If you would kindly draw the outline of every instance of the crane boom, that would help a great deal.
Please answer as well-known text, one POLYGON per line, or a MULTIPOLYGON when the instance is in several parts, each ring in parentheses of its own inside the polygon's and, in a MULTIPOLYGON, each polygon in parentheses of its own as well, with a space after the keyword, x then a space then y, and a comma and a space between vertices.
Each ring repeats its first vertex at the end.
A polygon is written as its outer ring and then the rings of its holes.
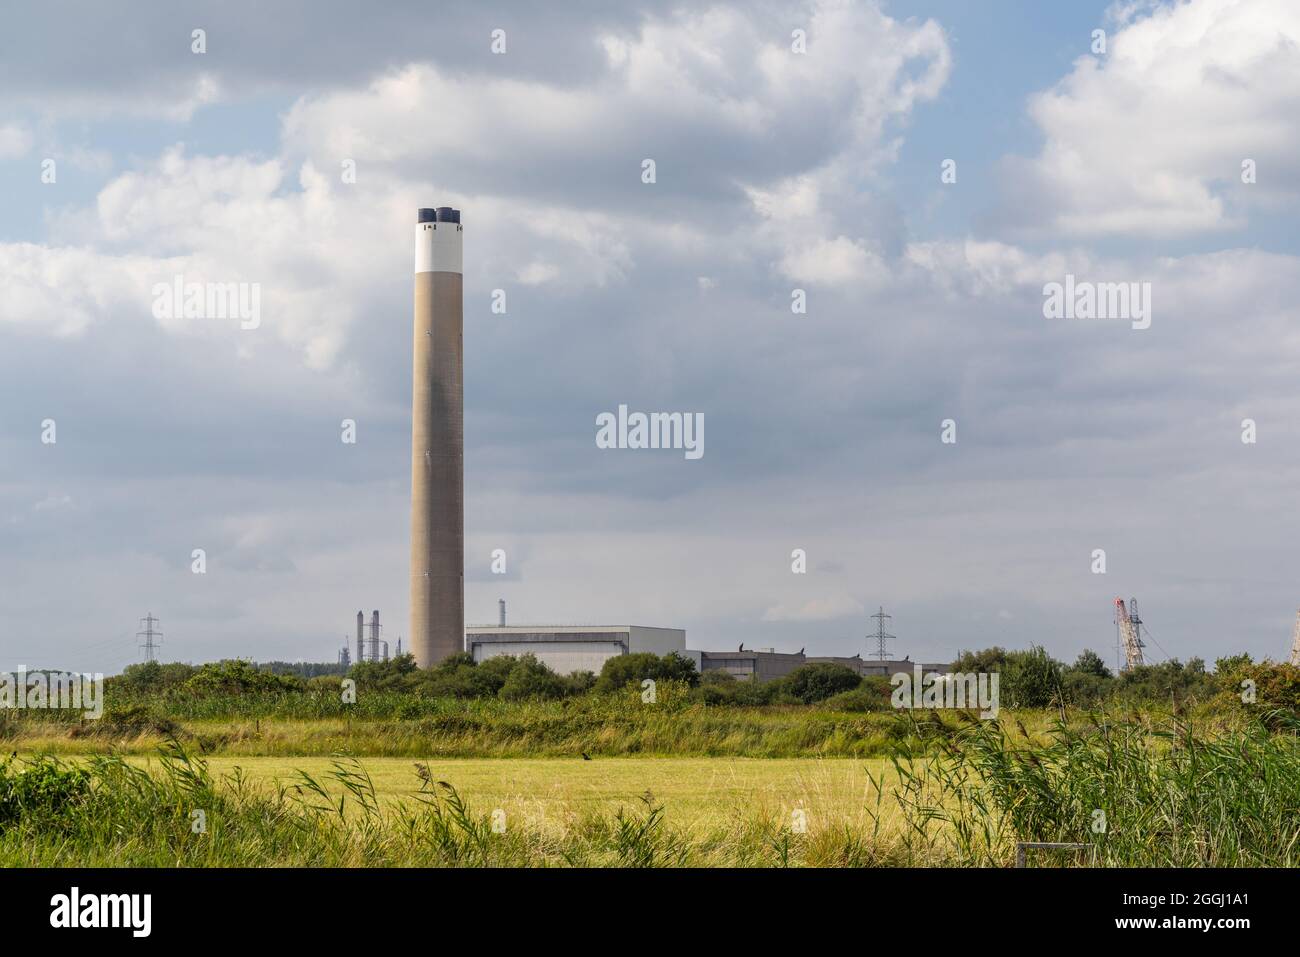
POLYGON ((1142 649, 1143 646, 1134 623, 1127 610, 1122 598, 1115 598, 1116 619, 1119 628, 1126 660, 1126 670, 1131 670, 1135 667, 1144 665, 1142 649))

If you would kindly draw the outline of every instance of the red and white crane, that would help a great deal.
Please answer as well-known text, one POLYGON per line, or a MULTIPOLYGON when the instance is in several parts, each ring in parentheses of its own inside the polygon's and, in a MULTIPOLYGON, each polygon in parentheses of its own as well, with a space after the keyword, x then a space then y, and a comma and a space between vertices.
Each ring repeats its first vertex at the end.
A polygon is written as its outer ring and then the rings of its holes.
POLYGON ((1122 598, 1117 597, 1115 601, 1115 610, 1116 620, 1126 660, 1125 670, 1129 671, 1135 667, 1144 665, 1143 650, 1144 645, 1140 636, 1141 620, 1137 612, 1136 599, 1132 599, 1133 611, 1131 616, 1122 598))

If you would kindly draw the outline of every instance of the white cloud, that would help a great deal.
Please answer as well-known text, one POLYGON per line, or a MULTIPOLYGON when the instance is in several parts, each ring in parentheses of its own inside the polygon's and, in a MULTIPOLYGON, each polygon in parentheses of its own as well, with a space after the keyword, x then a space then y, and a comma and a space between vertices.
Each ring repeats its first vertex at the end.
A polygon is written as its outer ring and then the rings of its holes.
POLYGON ((19 158, 27 154, 31 149, 33 142, 32 134, 26 127, 16 123, 8 123, 0 126, 0 159, 8 159, 19 158))
POLYGON ((1059 85, 1032 98, 1028 110, 1046 138, 1040 153, 1032 159, 1009 161, 1008 202, 1037 217, 1027 229, 1049 235, 1175 235, 1240 226, 1254 204, 1300 194, 1300 156, 1294 146, 1300 138, 1300 6, 1289 0, 1194 0, 1138 12, 1136 5, 1116 10, 1108 56, 1082 56, 1059 85), (1252 186, 1241 183, 1242 161, 1255 159, 1259 181, 1252 186))
POLYGON ((870 169, 893 158, 898 142, 885 139, 885 126, 937 94, 949 77, 952 62, 945 35, 935 22, 902 23, 885 16, 876 4, 826 0, 808 9, 808 54, 794 54, 784 33, 775 35, 749 11, 727 8, 647 18, 634 33, 600 36, 609 72, 598 80, 577 88, 522 82, 507 77, 451 74, 428 64, 412 64, 377 79, 366 89, 303 98, 284 121, 287 152, 312 158, 321 166, 354 157, 365 175, 412 175, 435 167, 440 183, 464 185, 486 176, 503 202, 515 191, 535 191, 539 180, 556 193, 553 212, 533 207, 522 226, 534 234, 563 236, 583 248, 597 285, 619 278, 629 264, 625 251, 652 220, 666 245, 715 249, 738 245, 793 277, 836 284, 880 273, 874 237, 837 228, 837 218, 846 212, 862 230, 862 217, 851 217, 870 169), (748 194, 760 228, 749 221, 733 235, 716 235, 730 226, 693 217, 694 207, 637 204, 633 197, 674 197, 694 187, 707 193, 711 202, 730 185, 748 194), (633 183, 647 154, 659 164, 659 183, 643 192, 605 188, 612 171, 625 169, 626 182, 633 183))
POLYGON ((164 270, 159 262, 148 257, 107 255, 85 247, 63 246, 52 248, 29 243, 0 244, 0 324, 10 323, 59 336, 76 335, 117 308, 136 309, 142 318, 149 314, 148 288, 153 277, 164 270))
POLYGON ((800 604, 790 605, 779 603, 770 607, 763 613, 762 620, 768 622, 797 622, 826 621, 845 618, 861 618, 865 611, 860 602, 845 593, 809 600, 800 604))
MULTIPOLYGON (((609 71, 598 83, 573 87, 443 72, 431 64, 412 64, 378 77, 362 89, 303 97, 283 121, 283 151, 278 157, 192 155, 179 143, 150 164, 122 173, 103 186, 91 210, 65 210, 51 218, 51 246, 0 245, 5 301, 0 320, 35 322, 60 334, 76 333, 120 303, 127 313, 141 314, 150 287, 180 274, 195 282, 256 282, 261 288, 264 331, 241 340, 242 350, 256 349, 262 335, 293 346, 312 369, 330 368, 380 276, 406 257, 413 208, 428 197, 468 208, 466 242, 471 281, 513 276, 523 286, 600 287, 625 281, 642 255, 770 264, 794 280, 826 283, 881 282, 886 274, 874 238, 841 232, 829 217, 856 188, 845 172, 875 152, 884 123, 936 93, 948 76, 949 60, 944 34, 932 23, 900 25, 873 6, 828 0, 811 8, 807 56, 792 54, 782 36, 768 37, 749 14, 726 8, 649 18, 627 36, 603 36, 609 71), (512 193, 599 150, 606 168, 627 162, 630 177, 638 171, 643 127, 671 139, 716 132, 724 138, 712 157, 701 157, 704 175, 751 180, 751 210, 738 203, 739 224, 695 219, 682 208, 612 209, 581 180, 559 186, 552 200, 517 201, 512 193), (764 170, 729 170, 736 156, 763 156, 754 145, 816 114, 837 131, 847 107, 849 136, 809 172, 785 171, 770 185, 764 170), (357 161, 357 183, 343 185, 337 171, 345 158, 357 161), (503 170, 472 189, 474 171, 487 163, 503 170)), ((172 319, 172 334, 218 334, 222 331, 172 319)), ((215 80, 204 82, 203 96, 216 96, 215 80)))
POLYGON ((200 108, 222 101, 222 83, 214 73, 186 71, 168 76, 164 82, 159 77, 124 96, 120 91, 111 92, 95 89, 92 85, 60 91, 44 91, 37 95, 28 93, 14 97, 15 101, 41 112, 44 117, 54 120, 85 120, 104 121, 122 117, 138 119, 143 118, 182 122, 189 121, 200 108))

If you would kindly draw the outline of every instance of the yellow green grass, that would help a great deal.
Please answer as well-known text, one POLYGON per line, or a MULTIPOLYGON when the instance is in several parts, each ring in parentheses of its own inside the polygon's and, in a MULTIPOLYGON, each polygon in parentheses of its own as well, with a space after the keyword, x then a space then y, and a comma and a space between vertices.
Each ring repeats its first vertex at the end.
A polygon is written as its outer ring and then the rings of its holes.
MULTIPOLYGON (((1300 757, 1294 716, 1271 712, 1244 729, 1207 733, 1176 717, 1164 722, 1097 715, 1052 729, 1048 743, 1035 743, 1019 721, 973 721, 920 752, 899 741, 897 758, 753 757, 684 755, 465 757, 425 752, 425 757, 215 754, 201 759, 174 740, 156 755, 90 755, 0 763, 0 865, 295 866, 719 866, 1009 865, 1019 841, 1088 843, 1088 859, 1055 862, 1139 866, 1295 866, 1300 852, 1300 757), (1106 827, 1095 828, 1098 808, 1105 812, 1106 827)), ((920 744, 935 743, 919 726, 920 744)))
MULTIPOLYGON (((932 749, 936 740, 953 736, 964 721, 932 711, 916 717, 911 712, 855 713, 786 706, 728 708, 699 705, 648 708, 637 700, 635 706, 619 700, 595 699, 565 707, 568 701, 507 705, 499 702, 439 702, 440 714, 425 718, 281 717, 175 717, 145 709, 109 709, 101 720, 76 723, 35 714, 0 715, 0 748, 70 756, 108 753, 149 755, 175 737, 189 752, 204 756, 253 756, 293 758, 299 755, 326 756, 342 752, 358 756, 419 760, 431 758, 579 758, 583 752, 595 757, 800 758, 876 759, 898 753, 900 745, 932 749)), ((1024 711, 1006 714, 1041 744, 1058 716, 1056 712, 1024 711)))
MULTIPOLYGON (((777 821, 792 822, 796 809, 803 809, 809 828, 830 823, 868 828, 871 824, 866 808, 876 809, 876 795, 867 775, 894 777, 885 759, 622 758, 602 759, 435 759, 424 763, 432 781, 449 781, 469 804, 484 813, 500 807, 508 823, 552 831, 564 830, 585 813, 614 813, 620 808, 640 807, 646 793, 665 808, 665 817, 672 825, 697 833, 715 830, 737 820, 761 817, 777 821)), ((213 777, 222 778, 239 769, 248 781, 293 787, 304 770, 339 795, 343 789, 328 776, 333 760, 314 756, 274 757, 216 756, 206 759, 213 777)), ((422 783, 415 760, 373 757, 361 759, 361 766, 370 776, 383 807, 404 799, 413 803, 422 783)), ((133 763, 155 765, 155 758, 135 757, 133 763)), ((893 806, 884 806, 886 821, 894 814, 893 806)))

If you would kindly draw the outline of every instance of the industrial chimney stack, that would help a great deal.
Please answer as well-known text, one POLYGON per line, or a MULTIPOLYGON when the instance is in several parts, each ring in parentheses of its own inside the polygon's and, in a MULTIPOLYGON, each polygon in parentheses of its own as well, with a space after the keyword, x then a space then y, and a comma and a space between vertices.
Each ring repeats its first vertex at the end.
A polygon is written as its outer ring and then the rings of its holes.
POLYGON ((410 649, 420 667, 429 667, 464 649, 463 566, 463 383, 462 338, 463 322, 462 229, 459 210, 442 207, 418 210, 415 238, 412 465, 410 649))

